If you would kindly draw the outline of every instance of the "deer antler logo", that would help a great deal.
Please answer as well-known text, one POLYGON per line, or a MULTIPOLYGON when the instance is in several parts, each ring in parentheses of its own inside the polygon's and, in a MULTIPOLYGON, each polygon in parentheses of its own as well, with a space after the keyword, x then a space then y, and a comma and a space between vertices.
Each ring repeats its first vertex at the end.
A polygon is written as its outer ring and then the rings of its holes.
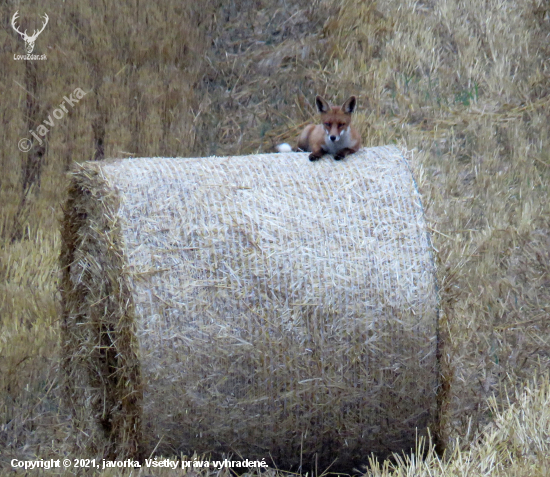
POLYGON ((47 14, 44 14, 44 19, 45 21, 42 27, 37 33, 36 29, 31 37, 26 34, 27 30, 24 32, 19 31, 15 23, 18 17, 18 10, 13 16, 11 24, 13 28, 16 32, 20 34, 25 42, 25 47, 28 54, 31 54, 33 51, 36 39, 41 32, 43 31, 47 24, 49 19, 47 14))

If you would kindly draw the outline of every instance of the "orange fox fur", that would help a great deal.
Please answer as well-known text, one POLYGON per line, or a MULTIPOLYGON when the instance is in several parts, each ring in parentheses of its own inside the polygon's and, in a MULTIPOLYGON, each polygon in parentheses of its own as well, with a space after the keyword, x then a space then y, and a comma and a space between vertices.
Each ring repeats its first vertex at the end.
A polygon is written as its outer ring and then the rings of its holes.
POLYGON ((351 96, 341 107, 330 106, 321 96, 316 96, 316 106, 321 115, 322 124, 315 125, 311 124, 305 127, 298 139, 298 150, 310 152, 309 158, 312 162, 322 157, 325 153, 332 154, 335 160, 340 160, 348 155, 356 152, 361 146, 361 138, 358 132, 351 125, 351 115, 355 109, 356 105, 356 100, 355 96, 351 96))

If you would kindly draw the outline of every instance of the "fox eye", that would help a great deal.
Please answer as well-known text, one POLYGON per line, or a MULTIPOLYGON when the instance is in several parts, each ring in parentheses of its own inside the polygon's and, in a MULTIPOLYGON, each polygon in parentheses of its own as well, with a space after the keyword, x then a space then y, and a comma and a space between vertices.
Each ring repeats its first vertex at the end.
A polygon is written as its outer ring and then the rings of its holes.
POLYGON ((324 124, 327 128, 331 128, 331 123, 329 122, 325 122, 324 124))
POLYGON ((342 128, 346 125, 343 123, 342 123, 338 124, 339 129, 340 128, 342 128))

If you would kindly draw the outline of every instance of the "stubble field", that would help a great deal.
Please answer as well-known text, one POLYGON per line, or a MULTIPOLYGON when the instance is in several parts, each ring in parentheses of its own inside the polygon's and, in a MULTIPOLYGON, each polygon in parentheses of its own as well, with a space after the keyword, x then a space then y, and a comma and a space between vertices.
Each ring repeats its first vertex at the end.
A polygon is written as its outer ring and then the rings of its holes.
MULTIPOLYGON (((277 142, 290 141, 315 115, 313 98, 320 93, 340 104, 353 93, 360 103, 354 121, 367 147, 395 143, 415 151, 413 167, 423 198, 437 259, 444 345, 441 418, 447 457, 441 459, 429 449, 424 461, 406 459, 375 464, 367 471, 374 475, 480 475, 543 476, 550 451, 550 389, 547 371, 550 358, 550 134, 550 4, 548 0, 510 1, 441 0, 409 1, 260 0, 145 3, 137 0, 112 3, 85 1, 62 3, 44 0, 39 7, 28 2, 0 4, 2 59, 0 74, 0 410, 0 472, 11 475, 11 459, 50 459, 66 455, 69 420, 59 403, 58 352, 60 310, 58 292, 59 221, 70 164, 111 157, 164 156, 194 157, 269 152, 277 142), (16 61, 13 54, 24 54, 24 43, 9 25, 17 9, 23 29, 37 29, 45 12, 50 22, 36 41, 35 53, 48 55, 46 60, 16 61), (77 87, 85 93, 59 119, 54 118, 40 142, 31 135, 77 87), (34 141, 28 154, 20 151, 17 142, 26 137, 34 141)), ((155 475, 174 475, 174 471, 155 471, 155 475)))

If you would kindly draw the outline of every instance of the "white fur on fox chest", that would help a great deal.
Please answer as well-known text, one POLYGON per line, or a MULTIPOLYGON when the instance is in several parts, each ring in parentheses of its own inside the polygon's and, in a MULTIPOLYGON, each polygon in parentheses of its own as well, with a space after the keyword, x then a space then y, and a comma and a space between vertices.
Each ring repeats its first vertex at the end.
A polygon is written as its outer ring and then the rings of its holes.
POLYGON ((322 147, 323 151, 329 154, 333 155, 342 150, 348 148, 352 148, 356 146, 356 141, 352 139, 350 129, 350 127, 346 128, 335 141, 330 141, 330 134, 325 129, 325 142, 322 147))

